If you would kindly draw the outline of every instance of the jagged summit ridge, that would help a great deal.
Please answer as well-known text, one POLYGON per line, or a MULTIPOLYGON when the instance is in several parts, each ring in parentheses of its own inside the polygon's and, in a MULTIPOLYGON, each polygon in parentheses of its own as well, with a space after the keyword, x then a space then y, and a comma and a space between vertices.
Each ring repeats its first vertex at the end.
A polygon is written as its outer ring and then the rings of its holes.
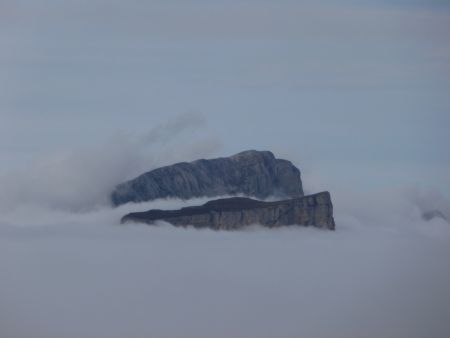
POLYGON ((116 206, 130 202, 142 202, 162 198, 175 198, 188 199, 198 197, 209 197, 229 195, 244 195, 262 199, 272 196, 278 196, 282 198, 294 198, 303 196, 303 191, 300 170, 289 161, 276 158, 271 151, 264 151, 248 150, 229 157, 210 159, 202 159, 191 162, 184 162, 156 169, 143 174, 138 177, 117 186, 111 195, 112 203, 116 206))

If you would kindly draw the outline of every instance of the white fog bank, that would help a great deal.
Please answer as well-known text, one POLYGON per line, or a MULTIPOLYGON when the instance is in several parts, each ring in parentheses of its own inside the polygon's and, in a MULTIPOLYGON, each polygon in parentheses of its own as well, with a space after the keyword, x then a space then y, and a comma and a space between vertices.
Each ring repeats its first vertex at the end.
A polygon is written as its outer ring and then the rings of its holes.
POLYGON ((160 200, 148 203, 126 205, 113 209, 108 204, 108 193, 120 181, 164 163, 172 163, 179 159, 209 157, 220 143, 200 141, 182 145, 165 138, 165 134, 203 125, 202 118, 196 115, 182 115, 139 137, 121 136, 102 146, 45 157, 28 168, 13 170, 0 178, 0 338, 300 338, 420 338, 424 337, 445 338, 450 337, 450 224, 440 217, 427 222, 422 219, 422 212, 437 209, 450 219, 449 200, 438 191, 414 188, 371 191, 349 184, 346 190, 303 173, 303 181, 310 191, 330 190, 334 206, 337 232, 323 231, 311 228, 294 227, 269 230, 254 226, 241 231, 225 232, 176 228, 166 224, 155 227, 135 224, 120 225, 120 218, 126 213, 154 208, 167 209, 203 204, 208 199, 181 200, 160 200), (155 147, 144 147, 157 142, 155 147))
MULTIPOLYGON (((425 337, 447 338, 450 332, 450 264, 450 225, 441 219, 424 222, 413 213, 406 218, 395 211, 400 206, 393 202, 375 217, 377 204, 365 211, 358 202, 353 209, 342 200, 336 215, 337 231, 333 232, 304 228, 263 229, 257 226, 242 231, 228 232, 174 228, 166 224, 156 227, 141 225, 119 226, 120 216, 129 211, 150 208, 178 208, 186 203, 174 200, 127 206, 116 209, 103 208, 86 213, 74 213, 36 208, 4 214, 0 220, 0 338, 65 338, 224 337, 261 338, 334 337, 350 338, 371 337, 414 338, 425 337)), ((195 200, 190 204, 200 204, 204 200, 195 200)))

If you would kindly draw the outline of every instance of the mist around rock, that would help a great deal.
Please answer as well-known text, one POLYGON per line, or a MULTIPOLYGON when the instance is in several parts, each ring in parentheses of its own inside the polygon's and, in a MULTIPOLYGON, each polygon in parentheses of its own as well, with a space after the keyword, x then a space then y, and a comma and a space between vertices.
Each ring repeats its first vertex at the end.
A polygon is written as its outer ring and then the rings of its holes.
POLYGON ((237 232, 217 232, 210 230, 180 229, 161 223, 156 228, 143 225, 121 226, 116 222, 124 212, 145 208, 175 208, 204 201, 161 200, 143 205, 128 205, 113 209, 106 207, 85 213, 73 213, 59 210, 23 209, 7 217, 2 213, 0 232, 0 268, 2 272, 0 283, 0 333, 6 337, 79 338, 159 337, 296 337, 303 335, 310 337, 422 337, 426 335, 445 338, 450 331, 448 316, 450 309, 448 257, 450 253, 450 230, 448 224, 435 219, 427 223, 412 214, 405 218, 397 213, 409 202, 395 203, 377 219, 360 209, 348 214, 336 213, 339 231, 331 232, 308 228, 287 228, 269 231, 256 226, 237 232))
POLYGON ((351 338, 370 337, 420 338, 425 336, 447 338, 450 332, 450 294, 447 289, 450 284, 450 225, 442 218, 422 219, 423 212, 437 209, 448 218, 450 202, 438 191, 409 187, 367 191, 354 186, 339 190, 328 180, 304 170, 302 177, 307 192, 329 189, 332 194, 337 232, 306 228, 284 228, 268 230, 256 225, 234 232, 174 228, 163 222, 154 227, 139 224, 120 226, 120 219, 124 214, 152 209, 174 209, 206 203, 210 198, 183 200, 171 199, 124 205, 114 208, 109 203, 109 194, 116 184, 155 167, 179 161, 216 156, 222 142, 205 137, 186 145, 182 142, 184 130, 203 126, 203 120, 195 115, 185 117, 181 115, 145 135, 117 134, 99 146, 42 156, 26 167, 11 170, 0 178, 0 338, 93 338, 190 337, 295 338, 302 336, 314 338, 341 337, 351 338))
MULTIPOLYGON (((306 228, 266 230, 256 225, 233 233, 173 228, 163 222, 154 227, 143 225, 120 226, 119 221, 123 214, 150 209, 173 209, 206 203, 208 199, 177 200, 173 199, 125 205, 113 209, 101 195, 118 172, 102 166, 118 163, 124 152, 102 152, 110 161, 95 161, 95 153, 71 153, 68 162, 46 162, 28 177, 16 171, 1 179, 0 248, 0 337, 17 338, 59 338, 224 337, 318 337, 376 337, 417 338, 425 336, 445 338, 449 335, 450 294, 447 289, 450 284, 450 226, 443 218, 422 219, 423 211, 433 206, 447 214, 448 201, 438 192, 411 189, 371 192, 354 190, 333 191, 337 232, 306 228), (50 168, 51 175, 42 177, 42 168, 50 168), (72 167, 66 163, 81 163, 72 167), (58 184, 48 184, 53 178, 58 184), (99 195, 89 196, 95 190, 99 195), (99 178, 103 172, 105 181, 99 178)), ((304 183, 311 183, 306 174, 304 183)))
MULTIPOLYGON (((95 0, 65 1, 0 0, 0 338, 450 338, 450 57, 450 0, 316 1, 235 0, 219 1, 139 1, 95 0), (179 227, 160 221, 151 226, 144 224, 119 224, 123 216, 154 209, 171 210, 203 205, 212 199, 242 198, 238 190, 212 189, 211 197, 203 198, 205 190, 188 195, 161 194, 123 201, 114 209, 111 195, 116 187, 155 169, 180 162, 227 157, 248 149, 266 150, 300 168, 304 195, 330 192, 336 231, 297 226, 266 229, 253 218, 239 232, 179 227)), ((270 189, 256 197, 266 202, 282 199, 270 189)), ((299 187, 289 180, 288 187, 299 187)))

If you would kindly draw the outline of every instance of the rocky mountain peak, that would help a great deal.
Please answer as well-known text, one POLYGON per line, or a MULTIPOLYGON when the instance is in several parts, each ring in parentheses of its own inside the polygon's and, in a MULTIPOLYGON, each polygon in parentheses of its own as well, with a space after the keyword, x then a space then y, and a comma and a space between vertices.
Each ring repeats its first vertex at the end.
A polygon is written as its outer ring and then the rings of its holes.
POLYGON ((155 169, 127 182, 118 185, 111 195, 112 202, 115 206, 131 202, 142 202, 162 198, 177 198, 186 199, 198 197, 208 197, 232 195, 243 195, 263 199, 274 195, 284 198, 293 198, 303 196, 303 191, 300 170, 287 160, 278 159, 269 151, 248 150, 229 157, 178 163, 173 165, 155 169))

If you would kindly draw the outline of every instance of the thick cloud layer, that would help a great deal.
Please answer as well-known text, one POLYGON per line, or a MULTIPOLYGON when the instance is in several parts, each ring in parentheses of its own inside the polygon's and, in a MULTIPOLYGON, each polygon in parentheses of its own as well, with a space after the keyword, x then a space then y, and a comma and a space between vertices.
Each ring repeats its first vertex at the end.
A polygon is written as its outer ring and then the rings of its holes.
POLYGON ((127 209, 106 209, 82 215, 64 214, 53 215, 38 227, 32 220, 21 220, 22 227, 2 223, 0 237, 0 268, 2 275, 0 282, 0 332, 3 338, 43 338, 196 337, 397 337, 447 337, 449 332, 450 297, 448 291, 450 272, 448 263, 450 238, 449 225, 441 222, 371 226, 338 218, 338 232, 332 232, 301 228, 292 228, 270 231, 256 227, 232 233, 176 229, 164 224, 159 227, 117 225, 117 219, 127 209))
MULTIPOLYGON (((3 211, 0 218, 0 336, 10 338, 53 338, 234 337, 315 337, 320 338, 333 337, 448 337, 450 330, 448 319, 450 312, 450 270, 448 262, 450 255, 450 225, 440 218, 424 222, 421 215, 425 193, 386 192, 366 194, 347 191, 335 194, 337 232, 331 232, 305 228, 290 228, 267 230, 255 226, 244 231, 228 232, 174 228, 165 223, 157 227, 141 225, 119 225, 119 218, 127 212, 152 208, 171 208, 204 203, 203 199, 185 202, 177 200, 159 201, 137 205, 127 205, 114 209, 98 204, 96 209, 81 212, 55 204, 49 198, 44 205, 27 193, 28 202, 3 211)), ((448 202, 436 193, 426 203, 436 208, 436 200, 448 206, 448 202)), ((55 186, 55 197, 59 188, 66 192, 68 187, 55 186)))
MULTIPOLYGON (((118 224, 122 214, 154 208, 171 209, 204 203, 206 198, 187 201, 163 200, 140 204, 131 204, 112 209, 108 203, 108 194, 114 185, 124 179, 159 165, 211 155, 221 146, 219 140, 204 138, 183 145, 183 133, 203 128, 205 121, 200 114, 182 114, 142 135, 117 135, 100 146, 41 157, 32 167, 13 171, 0 179, 0 336, 8 338, 43 338, 244 337, 318 337, 346 337, 448 337, 450 330, 450 267, 450 225, 440 217, 427 222, 421 218, 424 211, 439 210, 448 217, 450 203, 439 191, 415 189, 372 191, 331 189, 335 208, 337 232, 294 227, 275 230, 262 229, 256 225, 243 231, 227 232, 174 228, 165 223, 157 227, 118 224)), ((307 172, 302 178, 312 193, 326 188, 328 183, 307 172)))
MULTIPOLYGON (((155 208, 163 209, 202 204, 205 200, 162 200, 141 204, 131 204, 112 209, 108 204, 108 192, 118 181, 149 167, 167 163, 176 159, 192 159, 213 153, 221 142, 196 142, 183 146, 177 135, 204 125, 202 117, 188 114, 179 116, 143 136, 118 135, 102 146, 42 158, 32 167, 10 173, 1 179, 0 250, 0 336, 8 338, 41 338, 246 337, 318 337, 381 337, 410 338, 427 336, 445 338, 450 334, 450 267, 450 225, 439 217, 425 223, 421 213, 436 209, 448 216, 450 203, 439 191, 414 189, 384 191, 332 190, 337 230, 333 232, 297 227, 269 230, 255 226, 243 231, 227 232, 174 228, 165 223, 157 227, 118 224, 121 216, 129 212, 155 208)), ((327 188, 317 176, 307 174, 302 177, 311 191, 327 188)))
POLYGON ((1 0, 0 5, 0 227, 0 338, 81 338, 274 337, 279 338, 450 337, 450 225, 442 218, 423 221, 422 213, 438 209, 450 220, 449 90, 450 86, 450 7, 441 1, 382 0, 357 2, 352 0, 296 1, 147 1, 87 0, 69 1, 1 0), (185 160, 224 155, 255 147, 272 150, 301 167, 306 191, 331 190, 337 225, 336 233, 296 227, 271 231, 258 228, 229 233, 117 224, 126 212, 151 208, 177 208, 187 203, 180 201, 162 201, 113 209, 108 206, 108 192, 118 183, 157 166, 185 160), (207 112, 210 131, 205 127, 206 117, 195 113, 183 114, 163 122, 168 113, 189 110, 207 112), (116 129, 126 130, 93 147, 116 129))

